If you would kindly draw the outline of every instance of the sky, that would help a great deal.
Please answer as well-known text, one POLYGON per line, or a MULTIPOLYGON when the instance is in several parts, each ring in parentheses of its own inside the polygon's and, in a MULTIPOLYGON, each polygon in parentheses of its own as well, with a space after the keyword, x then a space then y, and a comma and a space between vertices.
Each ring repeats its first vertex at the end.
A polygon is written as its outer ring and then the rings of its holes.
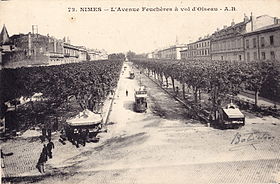
POLYGON ((32 31, 32 25, 38 25, 38 32, 44 35, 48 34, 57 38, 69 37, 73 45, 85 46, 91 49, 104 49, 109 53, 126 52, 130 50, 139 53, 147 53, 157 49, 164 48, 175 44, 176 40, 182 44, 186 44, 206 35, 211 34, 219 28, 220 29, 225 25, 229 26, 233 20, 236 23, 243 21, 244 15, 250 16, 252 11, 253 16, 267 15, 280 18, 280 0, 191 0, 186 1, 156 0, 118 0, 47 0, 8 0, 0 2, 0 26, 6 25, 9 35, 21 33, 27 33, 32 31), (142 11, 142 7, 153 8, 171 8, 171 11, 142 11), (139 8, 139 11, 117 11, 117 7, 124 8, 139 8), (96 8, 96 11, 85 12, 79 11, 84 7, 96 8), (232 6, 236 11, 225 11, 225 7, 231 10, 232 6), (212 7, 212 11, 210 10, 199 11, 199 9, 206 9, 212 7), (174 11, 177 6, 178 11, 174 11), (181 8, 186 8, 183 12, 181 8), (219 11, 214 11, 215 7, 219 11), (74 12, 72 8, 76 8, 74 12), (112 7, 115 11, 111 11, 112 7), (192 11, 194 7, 196 11, 192 11))

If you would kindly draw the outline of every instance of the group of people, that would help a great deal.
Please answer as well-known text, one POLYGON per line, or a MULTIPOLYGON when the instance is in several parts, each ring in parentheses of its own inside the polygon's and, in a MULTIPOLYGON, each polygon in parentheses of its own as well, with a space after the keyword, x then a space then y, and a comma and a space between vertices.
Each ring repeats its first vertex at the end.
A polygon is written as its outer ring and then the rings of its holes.
POLYGON ((52 130, 50 129, 43 128, 42 131, 41 141, 44 142, 46 139, 51 140, 52 130))
POLYGON ((76 145, 77 149, 78 148, 80 143, 82 145, 85 146, 88 139, 89 134, 89 130, 87 129, 78 129, 76 128, 71 130, 68 133, 68 140, 73 143, 72 144, 76 145))
MULTIPOLYGON (((48 159, 52 159, 53 155, 52 157, 52 149, 54 149, 54 144, 51 140, 51 130, 49 135, 49 132, 47 136, 48 141, 47 145, 45 144, 44 143, 43 148, 38 161, 36 165, 36 167, 40 173, 45 173, 45 163, 46 163, 48 159)), ((45 139, 44 135, 43 136, 45 139)))

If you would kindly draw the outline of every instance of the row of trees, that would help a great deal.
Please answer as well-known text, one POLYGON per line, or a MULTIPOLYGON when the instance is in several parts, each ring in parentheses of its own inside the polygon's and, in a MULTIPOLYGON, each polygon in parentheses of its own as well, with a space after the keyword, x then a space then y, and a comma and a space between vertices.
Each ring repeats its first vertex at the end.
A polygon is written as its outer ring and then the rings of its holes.
POLYGON ((146 70, 149 76, 151 72, 155 75, 164 83, 168 86, 168 79, 171 78, 174 92, 175 90, 174 80, 178 81, 182 84, 183 94, 185 94, 185 86, 193 90, 195 104, 198 103, 198 99, 200 91, 206 92, 210 97, 212 103, 212 107, 216 108, 221 105, 226 96, 231 95, 235 96, 241 91, 247 89, 255 92, 255 105, 258 105, 258 98, 260 91, 261 91, 275 100, 280 100, 280 63, 278 62, 261 61, 248 63, 240 62, 216 61, 182 61, 148 59, 133 59, 133 62, 142 68, 146 70))
POLYGON ((0 84, 1 82, 0 96, 1 104, 8 101, 12 101, 21 97, 30 97, 36 93, 43 93, 43 97, 53 104, 58 106, 69 100, 69 97, 74 96, 79 102, 82 108, 87 108, 92 109, 107 96, 106 95, 116 87, 122 65, 123 60, 116 60, 112 61, 108 60, 106 61, 98 61, 92 62, 74 63, 56 66, 44 66, 27 68, 9 69, 4 69, 0 71, 0 84))

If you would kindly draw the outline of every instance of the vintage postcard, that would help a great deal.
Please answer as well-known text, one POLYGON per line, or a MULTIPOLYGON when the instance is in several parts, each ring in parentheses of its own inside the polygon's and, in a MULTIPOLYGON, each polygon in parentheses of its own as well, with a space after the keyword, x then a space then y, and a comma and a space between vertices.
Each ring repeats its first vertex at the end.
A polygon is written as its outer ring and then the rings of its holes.
POLYGON ((0 5, 0 139, 1 149, 1 183, 27 183, 138 184, 257 183, 280 183, 280 10, 280 0, 274 0, 174 0, 116 0, 1 0, 0 5))

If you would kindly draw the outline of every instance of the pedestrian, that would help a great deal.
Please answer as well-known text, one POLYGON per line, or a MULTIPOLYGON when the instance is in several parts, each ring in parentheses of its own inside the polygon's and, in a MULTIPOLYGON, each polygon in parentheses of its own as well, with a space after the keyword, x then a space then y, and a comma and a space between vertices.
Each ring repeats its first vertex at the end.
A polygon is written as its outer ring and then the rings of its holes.
POLYGON ((84 130, 81 132, 82 136, 81 134, 82 141, 82 145, 85 146, 86 144, 88 133, 88 129, 84 130))
POLYGON ((45 164, 47 160, 47 149, 45 143, 44 146, 39 158, 37 163, 36 166, 36 167, 40 173, 45 173, 45 164))
POLYGON ((1 148, 1 168, 4 168, 5 167, 4 162, 4 154, 1 148))
POLYGON ((49 127, 49 129, 47 129, 47 138, 50 142, 51 138, 51 135, 52 131, 49 127))
POLYGON ((128 90, 126 90, 126 96, 128 96, 128 90))
POLYGON ((42 128, 42 139, 41 139, 43 143, 45 141, 46 135, 46 129, 44 128, 42 128))
POLYGON ((58 119, 57 116, 53 125, 53 129, 54 131, 58 131, 58 119))
POLYGON ((79 147, 79 134, 78 129, 75 128, 74 131, 73 136, 73 140, 74 146, 75 144, 78 149, 79 147))
POLYGON ((46 145, 44 144, 42 151, 42 156, 43 156, 45 161, 49 160, 48 159, 48 150, 46 145))
POLYGON ((52 156, 52 149, 54 149, 54 144, 49 138, 49 143, 47 145, 47 150, 48 156, 51 160, 52 156))

